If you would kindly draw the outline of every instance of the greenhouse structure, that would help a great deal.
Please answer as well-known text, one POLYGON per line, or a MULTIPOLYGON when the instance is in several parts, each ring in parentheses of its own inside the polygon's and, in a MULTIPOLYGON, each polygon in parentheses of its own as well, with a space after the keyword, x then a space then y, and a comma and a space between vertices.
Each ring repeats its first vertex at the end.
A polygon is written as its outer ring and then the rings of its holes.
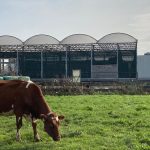
POLYGON ((60 41, 55 38, 51 36, 42 34, 36 35, 30 38, 23 42, 19 39, 15 37, 6 35, 0 36, 0 75, 17 75, 28 76, 32 79, 74 79, 84 81, 89 81, 94 80, 96 81, 104 79, 137 79, 137 39, 136 39, 130 35, 123 33, 112 33, 105 36, 98 40, 88 35, 82 34, 74 34, 67 37, 60 41))

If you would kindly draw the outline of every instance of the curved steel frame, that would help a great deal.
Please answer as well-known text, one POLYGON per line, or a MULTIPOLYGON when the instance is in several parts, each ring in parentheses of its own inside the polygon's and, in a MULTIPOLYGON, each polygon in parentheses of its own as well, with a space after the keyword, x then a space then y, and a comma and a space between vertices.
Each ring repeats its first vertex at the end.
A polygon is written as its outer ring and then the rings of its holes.
POLYGON ((39 46, 40 44, 43 45, 43 42, 44 42, 44 45, 47 45, 47 44, 59 44, 60 42, 60 41, 53 37, 48 35, 45 35, 45 34, 38 34, 38 35, 35 35, 29 38, 24 42, 24 45, 37 45, 37 44, 35 44, 30 41, 35 40, 35 38, 39 38, 41 36, 43 38, 42 41, 40 41, 38 43, 39 46), (45 38, 49 38, 49 43, 46 43, 45 38), (52 40, 54 40, 52 41, 52 40), (40 42, 42 42, 40 43, 40 42), (42 44, 41 43, 42 43, 42 44))

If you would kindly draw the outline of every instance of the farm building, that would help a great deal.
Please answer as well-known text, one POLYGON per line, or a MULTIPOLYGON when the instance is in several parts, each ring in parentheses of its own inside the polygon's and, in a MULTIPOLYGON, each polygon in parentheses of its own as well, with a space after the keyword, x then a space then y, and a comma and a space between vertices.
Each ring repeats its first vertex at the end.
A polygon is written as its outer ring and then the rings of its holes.
POLYGON ((105 36, 98 40, 88 35, 82 34, 77 34, 71 35, 65 38, 61 41, 59 41, 55 38, 51 36, 42 34, 34 36, 28 39, 24 42, 17 38, 12 36, 0 36, 0 75, 18 75, 29 76, 33 79, 61 79, 66 78, 75 79, 83 81, 95 80, 108 79, 117 79, 122 78, 128 79, 132 78, 133 79, 137 78, 137 40, 133 37, 127 34, 123 33, 113 33, 105 36))

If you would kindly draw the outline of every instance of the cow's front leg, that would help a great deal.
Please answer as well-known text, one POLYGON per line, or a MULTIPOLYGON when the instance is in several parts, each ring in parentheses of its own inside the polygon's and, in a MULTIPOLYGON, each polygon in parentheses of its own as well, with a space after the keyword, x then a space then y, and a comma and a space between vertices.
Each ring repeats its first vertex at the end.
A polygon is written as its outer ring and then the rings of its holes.
POLYGON ((40 139, 39 135, 37 131, 37 127, 36 129, 37 125, 36 120, 32 119, 32 124, 34 136, 34 138, 36 142, 40 141, 40 139))
POLYGON ((19 131, 22 126, 22 115, 21 117, 17 116, 16 117, 16 121, 17 131, 16 136, 16 140, 19 141, 21 140, 20 133, 20 131, 19 131))

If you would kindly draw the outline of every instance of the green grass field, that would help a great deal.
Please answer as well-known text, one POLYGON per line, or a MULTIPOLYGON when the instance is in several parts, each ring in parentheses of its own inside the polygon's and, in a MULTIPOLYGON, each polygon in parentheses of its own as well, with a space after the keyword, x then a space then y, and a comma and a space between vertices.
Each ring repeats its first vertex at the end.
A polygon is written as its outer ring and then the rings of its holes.
POLYGON ((61 125, 61 130, 62 138, 60 142, 54 142, 43 130, 43 125, 42 121, 38 120, 38 130, 42 140, 41 142, 35 143, 33 139, 33 133, 31 124, 23 118, 23 126, 21 129, 22 142, 15 142, 16 129, 14 116, 0 116, 0 150, 150 150, 150 96, 146 96, 112 95, 94 95, 90 96, 86 95, 87 96, 45 96, 46 99, 53 111, 57 112, 61 114, 65 115, 65 119, 61 125))

